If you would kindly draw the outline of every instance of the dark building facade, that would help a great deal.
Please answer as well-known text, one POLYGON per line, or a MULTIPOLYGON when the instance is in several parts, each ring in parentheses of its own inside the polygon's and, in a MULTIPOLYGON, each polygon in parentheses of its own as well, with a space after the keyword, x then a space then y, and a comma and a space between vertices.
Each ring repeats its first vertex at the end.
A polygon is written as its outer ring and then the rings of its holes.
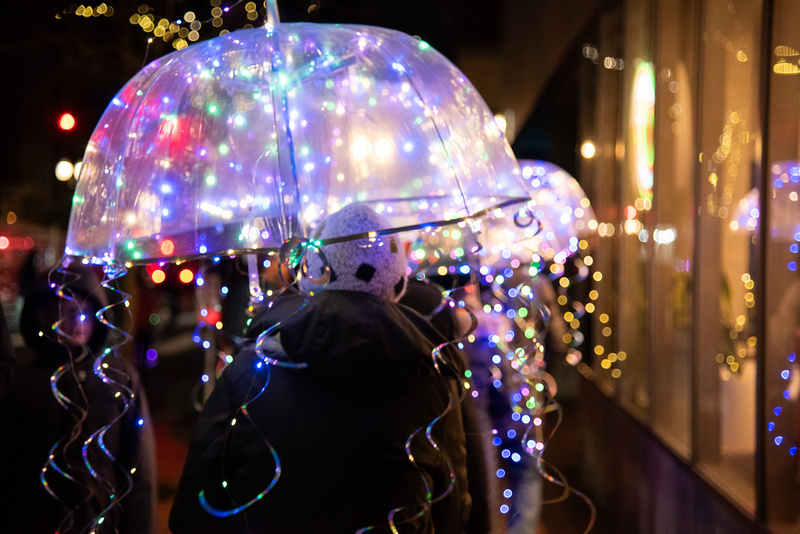
POLYGON ((800 20, 800 8, 794 1, 651 0, 607 3, 587 28, 580 79, 579 144, 592 143, 594 156, 580 159, 578 175, 598 217, 598 237, 590 255, 592 283, 587 306, 591 307, 591 343, 585 349, 577 397, 582 426, 582 471, 587 491, 620 532, 797 532, 800 527, 800 492, 797 448, 800 437, 797 352, 800 345, 797 259, 800 224, 800 131, 800 39, 794 29, 800 20))

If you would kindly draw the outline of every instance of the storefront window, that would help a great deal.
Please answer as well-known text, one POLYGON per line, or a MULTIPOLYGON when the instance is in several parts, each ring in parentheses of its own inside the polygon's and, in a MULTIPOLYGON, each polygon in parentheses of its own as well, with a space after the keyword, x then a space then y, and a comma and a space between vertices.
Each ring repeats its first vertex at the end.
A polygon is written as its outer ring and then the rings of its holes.
POLYGON ((765 418, 765 435, 767 518, 771 526, 779 532, 796 533, 800 528, 800 472, 798 448, 800 444, 800 411, 797 406, 800 389, 800 274, 797 267, 800 262, 800 172, 800 66, 800 37, 796 30, 796 23, 800 18, 800 4, 792 0, 779 0, 774 3, 772 41, 769 54, 769 106, 766 157, 767 164, 763 206, 765 214, 757 220, 767 222, 765 231, 759 227, 759 236, 766 240, 765 291, 765 418))
POLYGON ((653 65, 650 50, 651 34, 648 26, 651 15, 649 2, 633 2, 626 13, 624 29, 625 65, 622 97, 624 105, 622 119, 624 155, 621 179, 621 207, 619 280, 618 341, 617 351, 608 355, 609 360, 616 361, 622 374, 619 381, 620 400, 635 415, 644 418, 650 401, 647 379, 647 327, 650 309, 646 289, 647 277, 649 229, 652 225, 653 172, 654 142, 653 138, 655 94, 653 65))
POLYGON ((694 359, 698 383, 695 402, 694 453, 698 466, 731 498, 747 509, 755 510, 756 346, 755 282, 758 278, 760 255, 752 214, 753 202, 760 180, 760 64, 761 2, 712 0, 703 3, 702 14, 700 145, 696 231, 697 241, 693 282, 694 304, 694 359))
POLYGON ((604 13, 599 17, 596 32, 582 47, 584 59, 582 104, 588 112, 581 114, 582 147, 590 146, 595 149, 592 157, 582 157, 580 175, 585 178, 583 185, 595 211, 598 222, 596 242, 592 252, 590 301, 593 306, 590 333, 585 344, 584 364, 578 367, 610 395, 614 395, 622 375, 617 350, 617 328, 620 322, 617 317, 619 256, 620 168, 624 150, 619 123, 621 90, 625 66, 622 56, 622 11, 617 8, 604 13), (614 68, 605 68, 605 58, 620 60, 614 68))
POLYGON ((692 382, 692 309, 694 226, 696 139, 695 132, 697 108, 696 100, 697 44, 698 27, 695 2, 680 0, 661 0, 657 6, 656 99, 655 138, 658 149, 655 154, 653 208, 655 224, 652 230, 651 294, 650 305, 652 319, 651 420, 655 431, 674 449, 686 456, 690 453, 692 382))

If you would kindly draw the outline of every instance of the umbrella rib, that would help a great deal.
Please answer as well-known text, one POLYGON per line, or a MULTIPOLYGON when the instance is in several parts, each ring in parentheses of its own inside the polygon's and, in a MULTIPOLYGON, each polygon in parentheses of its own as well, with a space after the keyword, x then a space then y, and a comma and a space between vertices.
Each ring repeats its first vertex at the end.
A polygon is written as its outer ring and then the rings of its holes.
MULTIPOLYGON (((412 88, 415 93, 422 103, 427 117, 429 117, 437 136, 444 151, 446 159, 451 170, 460 194, 463 204, 465 212, 469 217, 470 215, 465 193, 456 171, 453 160, 443 137, 438 123, 435 119, 435 114, 431 111, 431 107, 423 96, 414 80, 404 68, 400 72, 412 88)), ((379 52, 387 61, 389 65, 396 63, 381 46, 375 46, 379 52)))
POLYGON ((270 96, 274 112, 272 113, 274 131, 276 132, 276 150, 278 174, 276 178, 279 192, 278 203, 280 207, 280 217, 281 225, 287 225, 280 230, 284 234, 279 237, 284 241, 290 237, 292 222, 287 220, 284 189, 286 182, 283 176, 283 157, 279 133, 284 132, 288 150, 289 164, 291 172, 291 180, 294 188, 293 197, 296 205, 300 194, 297 188, 297 173, 292 134, 289 124, 286 91, 278 95, 279 89, 273 76, 276 71, 274 60, 275 54, 280 52, 280 44, 276 32, 272 31, 268 35, 270 79, 270 96), (281 120, 278 119, 278 113, 282 113, 281 120))

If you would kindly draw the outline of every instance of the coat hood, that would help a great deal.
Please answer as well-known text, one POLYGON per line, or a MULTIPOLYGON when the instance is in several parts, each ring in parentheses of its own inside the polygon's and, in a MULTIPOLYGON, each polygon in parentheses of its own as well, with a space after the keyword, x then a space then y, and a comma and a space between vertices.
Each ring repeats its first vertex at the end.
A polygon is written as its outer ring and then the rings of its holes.
MULTIPOLYGON (((419 373, 431 368, 430 361, 433 348, 446 341, 430 323, 412 309, 366 293, 347 291, 325 291, 314 297, 287 295, 279 298, 253 322, 248 337, 252 339, 269 327, 280 322, 273 334, 280 343, 264 343, 270 357, 295 363, 307 363, 309 372, 325 380, 366 383, 398 374, 419 373)), ((460 370, 459 360, 453 348, 448 346, 443 349, 441 354, 446 363, 456 371, 460 370)))
POLYGON ((19 321, 19 328, 27 346, 40 356, 46 354, 61 359, 68 357, 68 348, 59 342, 57 334, 53 330, 53 324, 62 319, 70 300, 76 303, 81 312, 92 325, 92 332, 87 342, 90 352, 95 353, 102 348, 108 336, 108 327, 95 318, 95 313, 108 304, 108 299, 97 273, 91 269, 80 267, 72 267, 66 271, 56 270, 37 276, 33 284, 25 298, 19 321), (58 295, 59 286, 68 299, 58 295))

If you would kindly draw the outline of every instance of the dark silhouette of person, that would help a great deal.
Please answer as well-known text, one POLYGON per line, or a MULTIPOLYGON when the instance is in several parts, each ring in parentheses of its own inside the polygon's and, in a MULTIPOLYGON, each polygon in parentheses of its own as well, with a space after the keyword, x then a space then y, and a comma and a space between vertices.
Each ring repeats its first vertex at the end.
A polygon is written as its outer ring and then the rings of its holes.
MULTIPOLYGON (((353 238, 306 251, 308 276, 299 278, 303 295, 284 293, 254 319, 243 347, 223 373, 203 408, 194 434, 170 517, 170 527, 175 534, 226 533, 320 533, 391 532, 390 523, 400 532, 461 534, 468 522, 472 502, 467 486, 466 445, 461 408, 462 362, 449 345, 442 348, 437 370, 431 352, 447 340, 420 314, 396 302, 405 288, 406 259, 395 236, 353 238), (331 274, 326 284, 312 281, 323 277, 325 254, 331 274)), ((369 206, 354 203, 329 216, 318 226, 315 241, 369 233, 389 227, 369 206)))
POLYGON ((20 317, 20 330, 26 346, 18 351, 19 361, 5 396, 0 401, 0 482, 0 533, 114 533, 147 534, 156 532, 156 500, 155 447, 146 399, 134 368, 111 353, 105 355, 109 328, 94 317, 107 303, 105 291, 95 273, 89 269, 74 269, 63 278, 60 273, 40 276, 28 290, 20 317), (63 288, 63 295, 55 293, 59 287, 63 288))
POLYGON ((2 305, 0 305, 0 401, 2 399, 9 386, 17 361, 9 332, 2 305))

